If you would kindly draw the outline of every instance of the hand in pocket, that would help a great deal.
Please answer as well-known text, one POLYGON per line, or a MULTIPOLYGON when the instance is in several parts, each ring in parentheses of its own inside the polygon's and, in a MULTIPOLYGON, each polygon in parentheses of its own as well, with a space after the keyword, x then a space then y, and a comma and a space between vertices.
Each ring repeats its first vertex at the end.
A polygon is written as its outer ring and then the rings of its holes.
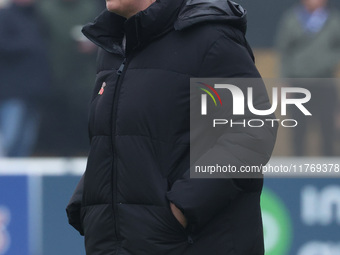
POLYGON ((186 228, 187 226, 187 220, 183 213, 182 214, 181 210, 176 207, 176 205, 170 202, 170 207, 172 212, 174 216, 183 227, 186 228))

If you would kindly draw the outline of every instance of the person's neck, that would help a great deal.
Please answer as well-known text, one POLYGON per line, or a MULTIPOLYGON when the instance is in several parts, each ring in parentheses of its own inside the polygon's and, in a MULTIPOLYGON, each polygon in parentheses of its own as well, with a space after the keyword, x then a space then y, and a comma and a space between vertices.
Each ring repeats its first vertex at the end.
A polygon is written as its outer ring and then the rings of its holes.
POLYGON ((137 13, 146 9, 157 0, 148 0, 146 1, 140 1, 140 3, 137 8, 133 11, 124 15, 126 19, 127 18, 128 19, 133 16, 137 14, 137 13))

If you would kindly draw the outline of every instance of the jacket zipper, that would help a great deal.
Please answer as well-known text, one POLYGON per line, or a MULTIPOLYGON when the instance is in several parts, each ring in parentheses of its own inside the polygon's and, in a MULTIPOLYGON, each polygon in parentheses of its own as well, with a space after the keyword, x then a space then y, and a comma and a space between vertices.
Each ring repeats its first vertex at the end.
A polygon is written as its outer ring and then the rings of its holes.
POLYGON ((115 87, 112 112, 113 112, 112 123, 112 134, 113 134, 111 143, 112 143, 113 158, 112 181, 113 192, 112 197, 113 208, 115 227, 115 234, 118 241, 122 240, 121 239, 119 232, 118 216, 117 195, 117 170, 116 149, 115 137, 116 135, 116 128, 117 108, 118 100, 121 86, 124 75, 123 71, 124 71, 126 64, 127 60, 125 57, 119 68, 117 71, 117 75, 118 75, 116 82, 116 87, 115 87))
MULTIPOLYGON (((116 152, 115 148, 116 144, 115 141, 116 131, 116 127, 117 107, 118 101, 121 85, 125 74, 124 70, 127 65, 127 60, 128 59, 124 58, 117 72, 118 77, 117 77, 115 90, 114 94, 113 111, 113 117, 112 121, 113 125, 112 130, 113 135, 111 143, 112 144, 113 156, 114 161, 113 162, 113 167, 112 172, 113 170, 112 183, 113 191, 112 198, 115 227, 115 235, 118 241, 120 241, 121 237, 119 233, 118 215, 117 196, 117 169, 116 152)), ((189 244, 193 244, 194 242, 190 234, 190 232, 188 228, 182 228, 183 232, 187 236, 187 240, 189 244)))

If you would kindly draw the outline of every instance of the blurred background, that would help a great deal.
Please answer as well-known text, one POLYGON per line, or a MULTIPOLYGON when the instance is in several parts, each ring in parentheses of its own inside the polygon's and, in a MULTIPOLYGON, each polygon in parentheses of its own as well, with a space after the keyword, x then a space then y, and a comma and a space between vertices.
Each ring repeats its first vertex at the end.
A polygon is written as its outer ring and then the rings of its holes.
MULTIPOLYGON (((65 207, 85 167, 87 154, 89 147, 87 131, 87 113, 95 75, 96 46, 81 35, 81 27, 95 18, 105 7, 105 0, 0 0, 0 255, 37 255, 84 254, 83 239, 67 223, 65 207)), ((323 82, 308 86, 313 98, 306 107, 314 114, 312 118, 302 118, 297 112, 289 111, 289 117, 299 120, 298 128, 280 128, 272 162, 289 164, 303 160, 307 163, 316 160, 323 163, 340 162, 340 108, 338 99, 340 95, 340 2, 335 0, 290 0, 280 1, 258 0, 238 0, 248 12, 248 28, 247 37, 254 50, 257 66, 264 79, 293 78, 321 78, 323 82)), ((266 255, 340 255, 340 179, 335 178, 329 179, 277 179, 266 179, 261 202, 265 233, 266 255)), ((268 93, 272 89, 268 82, 268 93)))

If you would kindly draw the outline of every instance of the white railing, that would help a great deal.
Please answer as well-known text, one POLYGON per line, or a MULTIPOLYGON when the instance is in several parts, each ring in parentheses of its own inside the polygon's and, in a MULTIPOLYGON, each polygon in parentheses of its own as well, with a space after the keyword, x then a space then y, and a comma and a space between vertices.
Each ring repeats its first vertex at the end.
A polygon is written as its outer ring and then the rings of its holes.
POLYGON ((86 164, 86 158, 0 158, 0 175, 49 175, 53 176, 68 175, 82 175, 85 170, 86 164))

